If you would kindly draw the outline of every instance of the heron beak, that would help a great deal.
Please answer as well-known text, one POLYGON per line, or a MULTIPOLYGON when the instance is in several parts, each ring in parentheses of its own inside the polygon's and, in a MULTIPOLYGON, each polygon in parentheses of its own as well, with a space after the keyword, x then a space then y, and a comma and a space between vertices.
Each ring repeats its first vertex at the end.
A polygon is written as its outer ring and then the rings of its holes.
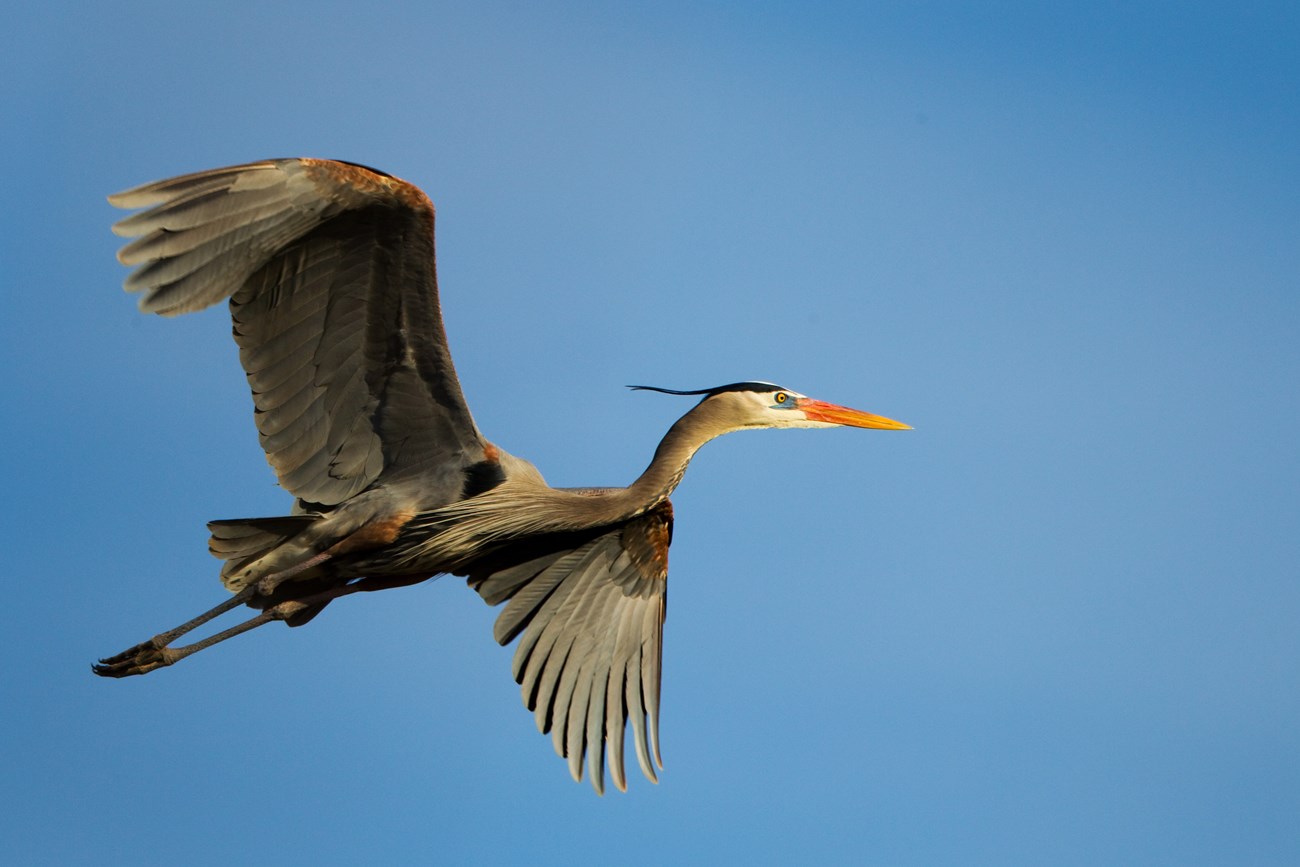
POLYGON ((808 420, 852 427, 889 430, 911 430, 911 426, 891 419, 861 411, 809 398, 798 398, 797 407, 804 412, 808 420))

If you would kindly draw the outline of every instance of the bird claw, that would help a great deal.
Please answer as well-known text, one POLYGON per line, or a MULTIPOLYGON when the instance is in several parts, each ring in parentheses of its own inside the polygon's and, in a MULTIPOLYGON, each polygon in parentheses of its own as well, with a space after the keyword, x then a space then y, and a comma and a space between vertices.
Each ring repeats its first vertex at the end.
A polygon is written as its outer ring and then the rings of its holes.
POLYGON ((171 665, 175 660, 168 647, 159 644, 156 638, 132 647, 116 655, 100 660, 98 664, 92 665, 92 672, 101 676, 119 678, 134 675, 142 675, 159 668, 171 665))

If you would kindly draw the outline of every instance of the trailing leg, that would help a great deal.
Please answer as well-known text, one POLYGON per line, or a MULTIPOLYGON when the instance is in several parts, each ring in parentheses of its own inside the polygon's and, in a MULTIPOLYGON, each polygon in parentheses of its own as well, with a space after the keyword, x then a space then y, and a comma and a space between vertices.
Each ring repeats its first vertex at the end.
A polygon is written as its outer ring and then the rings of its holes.
POLYGON ((224 602, 173 629, 159 634, 147 641, 134 646, 116 655, 101 660, 91 668, 97 675, 119 677, 135 674, 143 674, 163 666, 169 665, 177 659, 168 646, 175 640, 215 618, 248 602, 255 593, 255 588, 248 587, 224 602))
POLYGON ((230 628, 194 643, 178 647, 170 647, 172 642, 196 628, 242 604, 251 603, 257 606, 256 588, 250 585, 222 604, 175 628, 113 656, 101 660, 91 668, 99 676, 119 678, 134 675, 141 675, 172 664, 197 652, 270 622, 287 621, 291 625, 303 623, 332 600, 358 592, 369 592, 419 583, 431 577, 428 573, 363 579, 340 584, 300 598, 290 598, 274 603, 260 614, 230 628))

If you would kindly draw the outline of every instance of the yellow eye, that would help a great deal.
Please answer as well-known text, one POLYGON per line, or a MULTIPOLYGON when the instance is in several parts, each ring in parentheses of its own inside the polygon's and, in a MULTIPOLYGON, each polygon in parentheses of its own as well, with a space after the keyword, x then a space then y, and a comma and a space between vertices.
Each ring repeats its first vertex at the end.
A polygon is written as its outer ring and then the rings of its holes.
POLYGON ((783 404, 788 400, 788 395, 784 392, 777 392, 774 397, 775 403, 779 405, 779 404, 783 404))

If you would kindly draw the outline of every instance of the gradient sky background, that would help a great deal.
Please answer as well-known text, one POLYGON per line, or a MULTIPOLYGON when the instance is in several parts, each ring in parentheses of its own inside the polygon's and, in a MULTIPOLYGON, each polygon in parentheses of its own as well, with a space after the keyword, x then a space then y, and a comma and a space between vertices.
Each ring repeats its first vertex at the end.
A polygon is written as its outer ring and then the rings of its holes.
POLYGON ((1296 4, 1040 3, 402 4, 381 13, 333 3, 52 3, 10 8, 0 42, 6 199, 3 217, 6 520, 0 864, 463 863, 1297 864, 1300 854, 1300 20, 1296 4), (693 388, 754 377, 914 423, 915 432, 801 431, 730 436, 702 451, 679 491, 664 661, 662 781, 600 798, 572 781, 521 705, 487 607, 456 578, 338 603, 304 630, 270 627, 143 679, 99 681, 88 666, 223 599, 203 522, 288 509, 260 453, 224 307, 174 321, 141 316, 122 291, 105 194, 164 176, 263 157, 336 156, 379 167, 423 186, 438 204, 440 283, 453 353, 481 429, 561 485, 627 484, 688 399, 624 391, 627 382, 693 388))

